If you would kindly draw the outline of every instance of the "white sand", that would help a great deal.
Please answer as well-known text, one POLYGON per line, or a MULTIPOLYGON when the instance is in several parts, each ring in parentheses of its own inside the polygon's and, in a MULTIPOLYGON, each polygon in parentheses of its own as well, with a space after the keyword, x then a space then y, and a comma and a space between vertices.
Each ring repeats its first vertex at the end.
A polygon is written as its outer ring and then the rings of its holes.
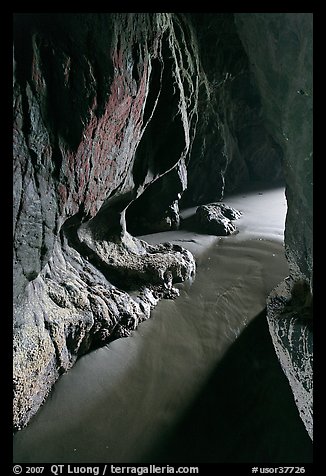
MULTIPOLYGON (((225 203, 242 211, 244 216, 235 222, 240 234, 221 238, 184 231, 161 233, 144 237, 151 243, 171 241, 182 245, 194 253, 197 261, 197 276, 192 284, 180 285, 181 295, 176 301, 162 301, 153 312, 152 318, 141 324, 131 337, 118 340, 81 358, 71 371, 61 377, 48 400, 26 428, 14 436, 14 461, 28 463, 103 463, 118 462, 135 463, 141 460, 191 403, 208 377, 210 372, 249 321, 263 310, 268 292, 288 274, 288 268, 284 255, 283 237, 286 209, 286 202, 283 188, 265 190, 262 186, 253 191, 226 198, 225 203)), ((184 216, 191 214, 195 209, 184 211, 184 216)))

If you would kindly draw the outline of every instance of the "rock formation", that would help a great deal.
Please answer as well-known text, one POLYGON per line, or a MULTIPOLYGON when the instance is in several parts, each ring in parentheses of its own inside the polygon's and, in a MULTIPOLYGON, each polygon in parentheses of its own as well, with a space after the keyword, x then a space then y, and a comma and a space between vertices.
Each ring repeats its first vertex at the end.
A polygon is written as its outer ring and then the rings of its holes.
POLYGON ((290 277, 271 294, 268 301, 268 319, 271 333, 275 347, 284 371, 288 378, 303 421, 310 436, 312 437, 312 392, 313 382, 312 363, 313 359, 312 346, 312 305, 313 283, 312 216, 312 96, 312 13, 268 13, 266 14, 236 14, 236 24, 245 48, 251 60, 251 68, 255 75, 260 92, 267 125, 273 136, 283 149, 285 166, 286 192, 288 207, 285 232, 285 247, 290 269, 290 277), (256 38, 265 38, 260 43, 256 38))
MULTIPOLYGON (((282 178, 284 165, 289 210, 286 227, 286 250, 291 268, 291 284, 285 306, 293 301, 292 290, 297 282, 307 282, 307 302, 312 291, 311 100, 311 14, 264 14, 89 13, 83 14, 16 14, 14 20, 14 54, 13 93, 14 125, 13 146, 14 170, 14 429, 25 426, 42 403, 59 375, 68 370, 82 354, 115 338, 128 335, 143 320, 149 318, 152 307, 163 297, 174 298, 178 294, 173 284, 195 276, 195 263, 191 254, 183 248, 169 244, 151 246, 134 237, 142 233, 178 228, 180 222, 179 206, 211 204, 222 200, 225 190, 232 191, 249 179, 267 179, 272 182, 282 178)), ((277 352, 281 355, 275 336, 282 321, 274 319, 272 297, 269 302, 269 321, 277 352)), ((302 357, 301 346, 294 358, 290 351, 299 341, 281 339, 287 350, 286 366, 302 357)), ((282 335, 290 334, 295 317, 286 310, 282 335)), ((310 408, 309 397, 297 399, 299 408, 310 408)), ((301 383, 300 364, 290 374, 301 383)), ((219 215, 230 220, 225 208, 219 202, 219 215)), ((300 330, 300 342, 309 334, 300 330)), ((310 394, 310 382, 304 389, 310 394)))
POLYGON ((272 291, 267 301, 268 321, 270 332, 276 352, 284 372, 290 383, 301 418, 311 439, 313 439, 313 338, 312 305, 312 295, 306 280, 295 279, 290 276, 272 291))
POLYGON ((83 14, 17 15, 15 19, 14 82, 14 320, 14 427, 19 428, 26 424, 42 402, 59 375, 70 368, 78 357, 94 346, 105 343, 111 338, 127 334, 142 320, 149 317, 150 309, 160 297, 175 297, 176 291, 172 284, 192 276, 195 270, 194 259, 188 251, 172 245, 150 246, 132 237, 126 229, 125 210, 152 183, 174 168, 180 169, 190 150, 195 128, 197 107, 198 56, 191 28, 181 15, 164 14, 83 14))
POLYGON ((182 198, 183 205, 197 205, 222 200, 225 191, 232 192, 248 180, 265 180, 267 175, 270 182, 282 179, 283 152, 271 134, 266 128, 262 112, 261 99, 254 75, 250 67, 250 61, 240 40, 232 14, 196 13, 190 16, 197 32, 201 64, 203 70, 200 83, 198 113, 200 118, 188 167, 188 188, 182 198))
POLYGON ((202 230, 207 233, 212 234, 219 236, 225 236, 233 234, 237 231, 235 226, 232 221, 241 217, 241 213, 233 208, 221 203, 211 203, 213 204, 202 205, 197 208, 195 216, 198 228, 202 230))

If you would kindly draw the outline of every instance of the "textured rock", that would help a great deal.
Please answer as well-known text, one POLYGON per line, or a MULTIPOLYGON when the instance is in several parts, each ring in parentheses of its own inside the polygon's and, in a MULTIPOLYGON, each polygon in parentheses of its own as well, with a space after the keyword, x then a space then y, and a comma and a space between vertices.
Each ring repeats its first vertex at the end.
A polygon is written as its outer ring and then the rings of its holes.
MULTIPOLYGON (((280 178, 283 155, 287 185, 288 213, 286 227, 286 251, 293 281, 307 281, 312 292, 312 153, 311 14, 235 14, 236 24, 233 14, 118 13, 114 14, 17 14, 14 18, 13 154, 14 166, 13 222, 14 232, 14 427, 19 428, 26 424, 45 398, 58 376, 70 368, 78 357, 89 350, 119 336, 129 335, 140 321, 149 317, 151 309, 161 297, 174 298, 177 293, 172 284, 194 276, 195 265, 192 256, 183 249, 167 244, 152 248, 130 235, 179 227, 178 202, 182 196, 181 206, 221 201, 225 190, 231 191, 248 179, 268 178, 272 181, 280 178)), ((234 231, 233 214, 220 204, 202 212, 215 230, 219 219, 225 233, 234 231)), ((288 353, 295 351, 294 340, 289 341, 288 353)))
POLYGON ((214 203, 210 203, 212 204, 202 205, 197 208, 195 217, 199 229, 205 231, 206 233, 213 234, 219 236, 226 236, 232 234, 234 234, 237 230, 235 226, 232 221, 241 217, 241 213, 233 208, 228 206, 224 204, 214 203))
MULTIPOLYGON (((196 14, 186 14, 194 29, 187 27, 188 37, 192 38, 193 50, 198 52, 201 62, 193 65, 198 75, 198 97, 196 135, 187 160, 149 186, 146 190, 127 210, 129 229, 132 233, 146 233, 173 228, 174 222, 169 220, 169 209, 174 201, 180 200, 180 208, 222 200, 225 191, 234 191, 247 180, 265 180, 267 175, 270 181, 276 181, 282 178, 282 150, 265 127, 259 93, 254 77, 250 71, 248 58, 239 38, 234 22, 233 14, 196 14)), ((149 153, 153 153, 152 132, 156 138, 165 133, 165 126, 162 133, 162 124, 170 123, 165 114, 155 116, 159 120, 157 127, 153 122, 153 129, 148 129, 137 153, 140 157, 149 153)), ((164 154, 168 160, 178 144, 178 138, 171 134, 164 148, 155 153, 164 154)), ((171 108, 172 103, 169 99, 164 108, 171 108)))
POLYGON ((281 284, 270 296, 267 316, 274 345, 285 373, 289 380, 302 419, 310 436, 312 437, 312 386, 313 380, 312 365, 312 337, 311 320, 302 318, 307 312, 302 303, 311 300, 313 289, 313 274, 312 219, 313 211, 312 186, 312 64, 313 58, 312 13, 292 13, 236 14, 236 22, 239 33, 249 57, 252 71, 255 75, 260 92, 266 123, 273 137, 283 149, 288 209, 285 232, 285 248, 290 270, 290 287, 287 281, 281 284), (296 310, 294 314, 284 307, 284 300, 293 302, 293 289, 303 298, 295 303, 296 310), (265 42, 258 41, 263 37, 265 42))
POLYGON ((94 230, 89 226, 81 226, 77 232, 79 243, 75 245, 92 262, 113 282, 121 288, 128 290, 133 290, 147 284, 158 288, 164 294, 166 289, 170 293, 173 282, 181 282, 195 275, 195 262, 190 252, 177 245, 168 243, 152 246, 143 241, 134 238, 126 234, 122 242, 116 243, 105 239, 98 233, 98 229, 94 230))
MULTIPOLYGON (((125 214, 128 207, 146 188, 176 167, 181 171, 190 149, 195 129, 198 85, 197 65, 198 59, 190 29, 182 15, 163 13, 151 14, 15 14, 14 36, 14 284, 14 427, 18 429, 27 424, 46 396, 59 375, 69 369, 81 354, 114 338, 129 335, 141 320, 149 317, 151 308, 162 297, 174 298, 178 293, 172 285, 193 275, 195 266, 191 253, 168 244, 152 248, 131 237, 127 231, 125 214)), ((172 192, 172 197, 164 201, 170 206, 176 198, 172 192)))
POLYGON ((239 33, 250 58, 251 68, 255 75, 260 92, 267 126, 283 150, 288 210, 286 222, 285 241, 286 251, 292 276, 297 275, 299 279, 302 274, 310 281, 312 277, 312 139, 312 33, 312 13, 274 13, 272 14, 236 14, 236 21, 239 33), (257 42, 257 38, 265 38, 264 44, 257 42))
POLYGON ((249 180, 265 180, 276 181, 282 179, 282 160, 283 152, 276 140, 265 127, 259 91, 254 76, 250 70, 250 62, 240 40, 234 21, 234 14, 194 13, 190 15, 198 37, 199 49, 202 68, 199 95, 198 114, 200 118, 188 166, 188 187, 182 199, 182 206, 203 204, 223 199, 224 191, 230 192, 236 190, 240 185, 249 180))
POLYGON ((136 240, 138 247, 132 251, 117 244, 100 241, 90 241, 89 252, 96 248, 91 259, 90 253, 80 253, 66 243, 64 248, 56 244, 53 255, 42 272, 28 287, 24 298, 15 310, 14 348, 14 427, 18 429, 26 424, 47 395, 55 380, 72 366, 78 357, 91 349, 104 344, 116 338, 128 336, 144 320, 150 317, 150 311, 160 298, 175 298, 179 291, 171 286, 175 282, 180 282, 193 276, 195 272, 195 264, 192 255, 181 247, 169 244, 154 246, 136 240), (119 279, 120 288, 109 283, 105 276, 112 276, 111 282, 119 279), (133 292, 133 297, 122 289, 123 287, 133 292), (96 261, 93 256, 98 253, 96 261), (91 265, 92 260, 97 266, 91 265))
POLYGON ((180 223, 179 208, 178 203, 182 193, 187 188, 187 173, 186 166, 184 161, 180 161, 174 169, 161 177, 148 187, 141 196, 128 207, 126 215, 128 229, 131 233, 140 235, 153 232, 164 231, 178 228, 180 223))
POLYGON ((52 256, 41 274, 28 285, 24 297, 14 309, 14 426, 17 430, 26 424, 45 398, 58 376, 69 369, 78 357, 93 347, 108 342, 111 336, 118 333, 121 325, 125 327, 127 319, 129 331, 141 321, 149 317, 151 305, 155 304, 155 300, 150 301, 143 296, 132 298, 126 293, 109 284, 102 274, 75 250, 67 246, 63 248, 57 242, 52 256))
POLYGON ((220 209, 222 214, 227 218, 231 220, 235 220, 240 218, 242 216, 242 212, 239 211, 234 208, 229 206, 224 203, 220 203, 216 204, 209 204, 212 205, 216 205, 220 209))
POLYGON ((278 286, 271 294, 268 299, 267 305, 268 315, 268 321, 270 332, 276 352, 284 372, 288 379, 292 389, 299 412, 309 435, 313 440, 313 342, 312 319, 312 302, 309 287, 305 281, 294 281, 289 278, 278 286))
POLYGON ((171 79, 170 71, 175 69, 169 58, 169 53, 165 58, 165 65, 162 76, 162 89, 159 103, 156 108, 155 114, 148 125, 136 154, 136 160, 141 174, 144 174, 144 163, 148 162, 148 173, 152 172, 155 162, 167 172, 149 185, 141 196, 129 206, 127 212, 128 230, 138 234, 171 229, 178 225, 179 218, 176 214, 177 210, 176 204, 187 187, 187 171, 186 167, 191 150, 197 124, 198 112, 198 101, 200 74, 200 67, 198 49, 196 37, 190 22, 186 20, 186 16, 180 16, 175 31, 177 48, 174 52, 180 66, 174 81, 180 84, 184 95, 183 100, 183 106, 187 112, 186 117, 180 109, 180 103, 174 92, 175 86, 171 79), (181 119, 184 127, 179 127, 181 119), (176 167, 171 167, 177 163, 176 167))

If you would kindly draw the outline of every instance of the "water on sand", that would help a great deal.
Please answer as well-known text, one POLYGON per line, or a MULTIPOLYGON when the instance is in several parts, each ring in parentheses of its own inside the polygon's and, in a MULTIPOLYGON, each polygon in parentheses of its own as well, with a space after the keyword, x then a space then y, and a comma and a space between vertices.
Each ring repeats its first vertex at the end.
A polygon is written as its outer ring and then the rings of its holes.
MULTIPOLYGON (((215 426, 228 432, 225 439, 231 443, 218 452, 217 446, 221 440, 221 433, 210 436, 216 439, 208 454, 204 436, 205 428, 201 427, 203 438, 197 436, 197 452, 190 444, 178 446, 178 424, 188 411, 194 411, 197 418, 206 411, 196 403, 229 349, 228 356, 234 343, 248 324, 264 310, 267 294, 289 273, 284 254, 283 238, 286 209, 286 202, 283 188, 265 190, 261 188, 225 199, 225 203, 242 211, 243 215, 236 223, 240 233, 233 236, 220 238, 187 231, 168 232, 142 237, 152 243, 171 241, 182 245, 194 253, 197 263, 197 274, 194 282, 180 285, 180 297, 174 301, 161 301, 154 311, 151 319, 141 324, 131 337, 118 340, 81 358, 73 369, 59 379, 46 403, 26 428, 14 436, 14 462, 36 463, 121 462, 131 463, 150 461, 152 457, 167 462, 180 451, 182 462, 198 460, 206 461, 254 461, 256 450, 248 447, 245 454, 239 452, 239 445, 232 447, 232 431, 245 438, 251 427, 250 418, 259 418, 240 406, 241 398, 230 397, 237 409, 229 428, 219 405, 229 399, 225 392, 234 392, 221 379, 215 383, 225 397, 217 399, 215 426)), ((279 401, 285 400, 292 410, 297 429, 302 427, 291 393, 270 347, 269 351, 283 385, 279 401)), ((244 359, 243 364, 229 367, 236 382, 246 374, 248 359, 244 359)), ((256 326, 256 340, 271 345, 267 331, 256 326)), ((252 389, 251 400, 259 393, 259 380, 250 381, 249 371, 247 386, 252 389)), ((283 458, 278 449, 270 453, 271 461, 283 458)), ((274 402, 272 406, 275 416, 284 410, 274 402)), ((259 408, 261 416, 271 408, 262 404, 259 408)), ((303 430, 300 437, 307 446, 310 441, 303 430)), ((191 434, 188 417, 181 425, 191 434)), ((289 428, 287 417, 282 415, 284 426, 289 428)), ((267 449, 269 429, 264 430, 267 449)), ((297 447, 299 460, 302 455, 299 443, 297 447)), ((212 408, 206 410, 211 421, 212 408)), ((186 210, 184 216, 191 214, 194 210, 186 210)), ((277 378, 269 382, 279 385, 277 378)), ((250 346, 255 343, 251 337, 250 346)))

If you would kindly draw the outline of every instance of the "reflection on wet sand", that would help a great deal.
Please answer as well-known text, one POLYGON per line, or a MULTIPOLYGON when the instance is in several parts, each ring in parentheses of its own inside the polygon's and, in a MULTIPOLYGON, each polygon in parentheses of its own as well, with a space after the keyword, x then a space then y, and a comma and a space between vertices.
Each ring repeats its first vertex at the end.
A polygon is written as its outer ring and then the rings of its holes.
MULTIPOLYGON (((14 442, 14 462, 42 463, 107 462, 134 463, 158 457, 167 462, 179 453, 183 462, 193 461, 197 458, 202 461, 255 461, 251 458, 271 458, 270 462, 286 459, 286 449, 282 450, 276 442, 278 433, 280 443, 286 436, 290 443, 288 457, 301 459, 301 443, 295 444, 296 438, 308 445, 305 456, 309 460, 309 442, 299 428, 302 424, 278 362, 273 353, 263 317, 253 321, 245 332, 250 333, 247 342, 242 331, 264 308, 267 295, 289 272, 284 255, 283 236, 286 207, 284 188, 266 190, 256 190, 225 199, 226 203, 242 211, 244 215, 236 222, 239 234, 221 238, 183 230, 144 236, 151 243, 169 241, 180 244, 194 253, 197 261, 197 274, 194 282, 180 285, 180 297, 173 301, 161 301, 154 311, 151 319, 141 324, 131 337, 118 340, 81 358, 73 369, 59 379, 46 403, 32 420, 28 427, 15 435, 14 442), (188 410, 194 412, 192 420, 199 424, 196 438, 190 446, 191 430, 187 418, 178 429, 177 425, 188 410), (224 363, 223 357, 229 348, 234 356, 229 365, 224 363), (208 431, 198 421, 215 423, 215 431, 208 431), (206 389, 211 387, 209 377, 214 379, 214 392, 204 397, 206 389), (265 399, 274 388, 277 395, 275 400, 265 399), (180 433, 190 432, 179 445, 180 433), (265 442, 256 448, 257 440, 265 442), (248 441, 241 447, 241 439, 248 441), (227 401, 230 405, 223 411, 227 401), (246 387, 245 396, 240 397, 246 387)), ((194 212, 189 210, 184 212, 184 217, 194 212)))

